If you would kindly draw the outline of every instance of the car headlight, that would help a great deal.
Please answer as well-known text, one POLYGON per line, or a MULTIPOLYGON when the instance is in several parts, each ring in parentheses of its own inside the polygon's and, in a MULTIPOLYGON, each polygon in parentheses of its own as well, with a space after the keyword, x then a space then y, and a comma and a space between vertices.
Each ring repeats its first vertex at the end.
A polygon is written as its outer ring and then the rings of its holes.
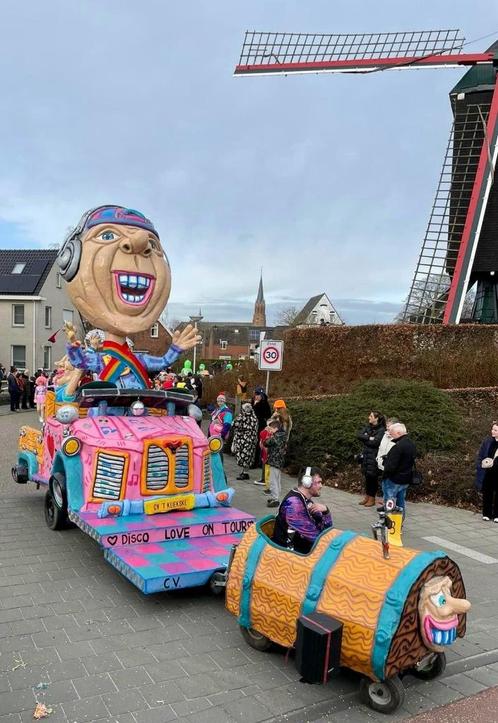
POLYGON ((217 437, 213 437, 209 438, 208 443, 209 449, 212 453, 216 453, 221 451, 223 444, 223 442, 221 438, 216 436, 217 437))
POLYGON ((71 436, 65 439, 62 445, 62 450, 65 455, 69 457, 75 456, 79 453, 81 448, 81 442, 77 437, 71 436))

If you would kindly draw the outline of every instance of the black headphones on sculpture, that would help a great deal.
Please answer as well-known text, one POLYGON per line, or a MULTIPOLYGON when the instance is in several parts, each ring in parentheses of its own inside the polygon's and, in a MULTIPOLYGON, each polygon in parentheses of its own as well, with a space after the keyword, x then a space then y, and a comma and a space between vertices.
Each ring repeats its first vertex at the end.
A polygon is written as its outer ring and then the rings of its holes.
POLYGON ((311 473, 311 469, 313 469, 309 466, 307 467, 306 467, 305 471, 301 478, 300 484, 304 487, 308 489, 312 486, 313 482, 313 479, 311 473))
POLYGON ((72 281, 75 277, 79 268, 81 257, 81 235, 90 216, 98 210, 113 207, 111 204, 95 207, 84 213, 75 228, 71 230, 65 239, 57 257, 57 263, 59 267, 59 272, 66 282, 72 281))

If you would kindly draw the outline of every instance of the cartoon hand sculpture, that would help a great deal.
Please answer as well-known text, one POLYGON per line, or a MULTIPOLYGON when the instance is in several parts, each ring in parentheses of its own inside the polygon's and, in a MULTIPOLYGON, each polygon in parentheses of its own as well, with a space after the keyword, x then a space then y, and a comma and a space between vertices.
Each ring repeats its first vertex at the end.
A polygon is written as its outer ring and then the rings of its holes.
POLYGON ((192 348, 201 341, 201 337, 193 326, 189 324, 181 331, 174 331, 172 338, 172 343, 177 347, 183 351, 185 351, 192 348))
POLYGON ((63 329, 66 335, 69 342, 73 346, 80 346, 81 342, 76 339, 76 330, 72 322, 65 321, 63 324, 63 329))

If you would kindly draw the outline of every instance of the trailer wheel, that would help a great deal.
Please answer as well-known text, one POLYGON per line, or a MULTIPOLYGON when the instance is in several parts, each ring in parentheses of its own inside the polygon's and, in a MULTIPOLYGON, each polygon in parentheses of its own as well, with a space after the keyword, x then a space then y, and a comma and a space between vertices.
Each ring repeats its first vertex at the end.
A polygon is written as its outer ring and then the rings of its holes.
POLYGON ((446 658, 445 653, 435 653, 426 663, 426 664, 418 668, 417 667, 411 668, 408 672, 418 679, 426 680, 426 681, 434 679, 442 674, 446 667, 446 658))
POLYGON ((241 633, 243 637, 247 644, 258 651, 263 652, 267 651, 272 645, 272 641, 267 637, 252 628, 247 628, 243 626, 240 626, 241 633))
POLYGON ((67 515, 58 507, 50 490, 47 490, 44 501, 44 510, 46 525, 52 530, 62 530, 66 525, 67 515))
POLYGON ((222 571, 216 571, 211 577, 208 584, 211 594, 215 596, 220 596, 225 594, 226 584, 226 572, 222 571))
POLYGON ((405 693, 403 685, 399 677, 396 676, 381 682, 374 682, 367 678, 363 678, 360 683, 360 696, 362 701, 378 712, 387 713, 392 713, 398 709, 404 702, 405 693))
POLYGON ((28 470, 26 466, 22 464, 18 464, 13 466, 11 470, 12 476, 14 481, 19 484, 26 484, 29 479, 28 470))

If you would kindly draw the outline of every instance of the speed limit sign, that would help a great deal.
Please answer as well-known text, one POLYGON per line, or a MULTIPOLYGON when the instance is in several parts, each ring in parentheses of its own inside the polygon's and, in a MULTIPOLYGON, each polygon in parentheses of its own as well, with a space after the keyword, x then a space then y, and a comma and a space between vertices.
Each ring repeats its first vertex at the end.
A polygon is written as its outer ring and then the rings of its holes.
POLYGON ((283 355, 283 341, 279 340, 271 340, 265 339, 260 342, 259 365, 259 369, 267 371, 279 371, 282 369, 283 355))

